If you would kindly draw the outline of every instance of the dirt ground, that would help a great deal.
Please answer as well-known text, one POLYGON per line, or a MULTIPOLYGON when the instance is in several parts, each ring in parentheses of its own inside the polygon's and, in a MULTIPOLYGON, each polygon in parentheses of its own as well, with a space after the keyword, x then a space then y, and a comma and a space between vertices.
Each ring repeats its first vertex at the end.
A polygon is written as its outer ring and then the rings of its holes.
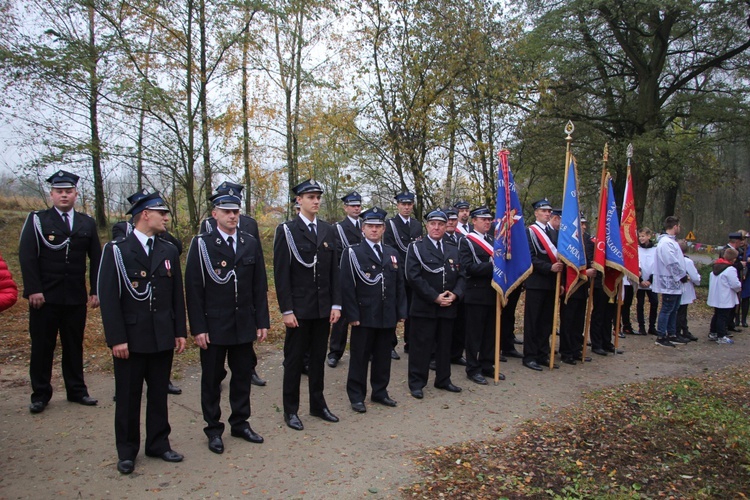
MULTIPOLYGON (((115 470, 113 376, 97 372, 86 376, 91 395, 100 399, 98 407, 86 407, 66 402, 57 365, 54 377, 56 392, 47 410, 35 416, 28 413, 29 391, 27 374, 15 366, 0 366, 0 498, 8 498, 194 498, 320 498, 333 495, 343 498, 388 498, 401 496, 399 487, 419 480, 419 472, 410 459, 417 450, 453 443, 509 435, 518 423, 530 418, 556 418, 556 409, 578 402, 582 393, 608 385, 629 383, 665 376, 683 376, 717 369, 747 359, 750 348, 750 329, 736 335, 732 347, 706 341, 707 324, 693 321, 690 328, 702 341, 671 349, 655 346, 651 336, 630 336, 619 341, 626 354, 604 357, 593 355, 593 362, 575 366, 563 365, 556 371, 535 372, 523 367, 517 358, 500 366, 508 380, 482 387, 468 381, 461 367, 453 366, 453 382, 465 390, 458 395, 427 387, 423 401, 411 398, 406 382, 407 355, 393 362, 390 395, 400 403, 396 409, 368 403, 367 414, 356 414, 350 409, 345 390, 348 354, 335 369, 326 368, 326 397, 331 410, 342 419, 334 425, 308 415, 305 386, 300 414, 306 429, 300 433, 285 427, 281 412, 282 357, 280 350, 260 347, 260 374, 269 381, 265 388, 252 387, 252 427, 266 439, 261 446, 225 435, 225 454, 216 456, 207 449, 199 403, 199 366, 186 367, 178 384, 184 389, 181 396, 170 396, 171 444, 186 457, 183 463, 173 464, 139 455, 133 475, 123 476, 115 470)), ((228 415, 226 397, 223 411, 228 415)))

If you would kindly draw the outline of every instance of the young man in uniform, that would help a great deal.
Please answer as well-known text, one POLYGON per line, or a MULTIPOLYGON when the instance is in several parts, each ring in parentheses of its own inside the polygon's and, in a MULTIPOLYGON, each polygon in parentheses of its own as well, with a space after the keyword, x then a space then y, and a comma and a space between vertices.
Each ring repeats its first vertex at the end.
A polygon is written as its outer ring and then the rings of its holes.
POLYGON ((29 329, 31 340, 30 375, 32 391, 30 413, 43 412, 52 397, 51 376, 58 331, 62 348, 62 370, 68 400, 87 406, 96 405, 98 401, 89 395, 83 372, 83 340, 88 306, 94 309, 100 305, 96 292, 98 268, 101 255, 101 247, 95 222, 87 215, 74 210, 79 176, 60 170, 49 178, 52 208, 30 213, 22 229, 19 246, 19 256, 24 288, 23 296, 29 300, 29 329), (89 292, 88 297, 85 282, 87 257, 89 265, 89 292))
POLYGON ((169 440, 171 429, 168 420, 167 390, 174 352, 181 353, 185 350, 187 331, 182 278, 179 255, 176 246, 155 236, 165 232, 170 211, 157 191, 137 200, 128 212, 132 215, 135 228, 128 236, 106 244, 102 255, 98 284, 98 292, 102 308, 102 320, 107 344, 112 350, 116 390, 115 433, 118 456, 117 470, 123 474, 132 473, 140 446, 140 414, 143 383, 147 382, 146 428, 145 452, 147 456, 160 458, 169 462, 181 462, 184 456, 172 450, 169 440))
MULTIPOLYGON (((360 221, 361 203, 361 197, 359 193, 353 191, 340 198, 344 205, 344 210, 347 215, 343 220, 333 225, 336 230, 337 252, 342 256, 344 251, 351 246, 359 244, 362 239, 362 230, 360 221)), ((332 368, 336 367, 344 353, 347 341, 349 325, 345 316, 332 326, 327 359, 328 366, 332 368)))
POLYGON ((309 368, 310 414, 329 422, 338 422, 339 418, 329 410, 323 394, 324 386, 324 366, 330 326, 341 318, 341 299, 339 279, 339 260, 336 248, 335 230, 331 225, 317 218, 323 190, 315 180, 306 180, 292 189, 300 206, 300 213, 292 220, 277 226, 274 243, 274 272, 277 297, 286 331, 284 347, 283 413, 287 427, 302 431, 304 427, 299 417, 300 383, 305 353, 309 353, 309 368))

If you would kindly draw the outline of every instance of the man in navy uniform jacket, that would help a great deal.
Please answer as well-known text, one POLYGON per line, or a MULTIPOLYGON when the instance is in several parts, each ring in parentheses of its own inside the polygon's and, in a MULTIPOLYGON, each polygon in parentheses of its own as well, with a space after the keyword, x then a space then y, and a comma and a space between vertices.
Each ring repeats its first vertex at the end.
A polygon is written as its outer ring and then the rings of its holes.
POLYGON ((222 382, 226 376, 225 359, 232 373, 229 389, 231 435, 255 443, 263 443, 263 438, 252 430, 248 422, 250 415, 250 395, 253 352, 252 345, 255 340, 265 340, 270 324, 267 297, 267 279, 259 241, 253 236, 237 229, 241 199, 231 190, 225 194, 217 193, 211 199, 214 205, 212 215, 217 227, 194 238, 191 244, 186 265, 185 280, 186 296, 191 332, 201 351, 201 403, 209 449, 216 453, 224 453, 222 434, 225 426, 221 421, 220 399, 222 382))
POLYGON ((100 267, 98 290, 102 308, 102 319, 107 345, 112 349, 116 390, 115 433, 118 456, 117 470, 124 474, 132 473, 140 445, 140 413, 143 382, 147 382, 146 429, 145 452, 147 456, 157 457, 169 462, 181 462, 184 456, 172 450, 169 440, 171 429, 168 421, 167 390, 174 352, 180 353, 185 349, 187 335, 182 278, 179 254, 175 246, 155 236, 166 231, 169 210, 157 191, 136 201, 128 213, 132 215, 135 229, 126 237, 105 244, 100 267))
POLYGON ((398 255, 395 249, 382 245, 382 237, 386 212, 377 206, 362 214, 364 241, 345 250, 341 260, 341 282, 343 314, 352 325, 350 361, 347 383, 347 391, 353 410, 363 414, 366 410, 364 402, 367 391, 367 379, 368 365, 371 361, 370 380, 372 388, 371 401, 392 407, 398 404, 388 395, 387 388, 390 378, 392 339, 397 323, 406 319, 407 311, 403 273, 398 255))
POLYGON ((335 230, 331 225, 317 218, 323 191, 319 184, 313 180, 306 180, 292 189, 300 206, 300 213, 293 219, 277 226, 274 242, 274 273, 277 297, 286 331, 284 347, 283 412, 286 425, 295 430, 303 430, 304 426, 299 417, 300 383, 305 353, 309 353, 309 368, 310 414, 329 422, 338 422, 339 418, 329 410, 323 394, 326 351, 331 324, 335 324, 341 317, 341 297, 339 285, 339 260, 336 248, 335 230))
POLYGON ((24 288, 23 296, 29 300, 29 329, 31 340, 30 375, 32 390, 30 410, 34 414, 44 411, 52 396, 51 374, 58 332, 62 349, 62 370, 68 400, 89 406, 97 404, 97 400, 89 396, 83 373, 83 342, 87 305, 93 309, 100 305, 96 294, 98 269, 101 253, 101 247, 95 222, 87 215, 74 210, 79 176, 60 170, 46 180, 51 184, 50 196, 53 206, 49 209, 30 213, 22 229, 19 246, 19 256, 24 288), (89 262, 89 294, 87 294, 85 279, 87 257, 89 262))

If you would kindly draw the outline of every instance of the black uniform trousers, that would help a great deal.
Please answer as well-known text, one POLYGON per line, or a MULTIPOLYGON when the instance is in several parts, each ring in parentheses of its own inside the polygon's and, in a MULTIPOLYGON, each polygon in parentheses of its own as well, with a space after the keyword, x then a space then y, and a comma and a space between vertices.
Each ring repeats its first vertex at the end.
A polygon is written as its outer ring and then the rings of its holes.
POLYGON ((579 294, 573 294, 566 304, 561 304, 560 353, 562 359, 576 359, 582 357, 583 337, 586 317, 587 295, 577 296, 579 294))
POLYGON ((353 326, 350 345, 350 360, 346 390, 351 403, 364 402, 367 392, 367 377, 368 367, 371 359, 370 374, 370 382, 372 389, 371 397, 376 400, 388 397, 387 387, 390 381, 392 338, 395 328, 377 328, 358 326, 353 326))
POLYGON ((457 304, 457 315, 453 324, 453 328, 451 346, 451 360, 455 360, 464 356, 465 340, 465 320, 464 305, 462 301, 457 304))
POLYGON ((450 365, 451 347, 454 320, 446 318, 429 318, 412 316, 412 330, 410 340, 410 350, 408 368, 408 384, 411 391, 423 389, 427 384, 429 373, 429 366, 434 347, 436 368, 435 387, 445 387, 450 383, 451 369, 450 365))
POLYGON ((621 324, 623 330, 632 330, 632 325, 630 317, 630 312, 634 296, 634 287, 631 283, 631 285, 623 285, 623 304, 621 310, 621 324))
POLYGON ((494 363, 495 330, 496 310, 495 305, 465 304, 465 345, 467 366, 466 364, 466 372, 469 377, 479 374, 483 371, 489 372, 493 369, 494 363))
POLYGON ((254 367, 252 362, 253 354, 253 342, 233 345, 217 345, 210 342, 205 350, 201 349, 200 354, 202 372, 201 381, 201 403, 203 415, 206 425, 204 432, 208 437, 221 436, 224 430, 224 425, 221 421, 221 410, 220 406, 221 384, 227 374, 225 367, 225 359, 231 371, 231 378, 229 388, 229 398, 231 414, 228 420, 232 431, 240 432, 249 427, 248 420, 251 413, 250 402, 251 378, 254 367))
POLYGON ((167 387, 169 382, 174 350, 168 350, 154 353, 139 353, 129 352, 129 359, 113 358, 116 396, 115 421, 115 435, 119 460, 135 460, 140 446, 140 425, 141 403, 144 380, 147 386, 146 423, 146 436, 145 451, 147 455, 158 456, 171 449, 168 437, 171 431, 168 419, 167 387))
POLYGON ((83 375, 83 341, 86 318, 86 304, 76 305, 67 305, 46 303, 39 309, 30 308, 29 317, 29 328, 31 341, 30 374, 32 389, 31 402, 49 403, 53 392, 51 381, 54 353, 59 330, 62 353, 61 367, 68 400, 77 401, 88 394, 83 375))
POLYGON ((300 383, 305 354, 309 351, 309 358, 308 379, 311 411, 322 411, 327 405, 323 395, 324 385, 324 371, 326 352, 330 328, 329 317, 316 319, 297 319, 299 326, 295 328, 286 328, 286 335, 284 345, 284 353, 283 400, 284 412, 288 414, 297 414, 299 410, 300 392, 300 383))
POLYGON ((517 287, 511 294, 507 296, 507 304, 502 308, 501 319, 501 351, 505 353, 515 351, 515 335, 514 333, 516 320, 515 315, 516 310, 522 291, 522 287, 517 287))
POLYGON ((348 321, 342 316, 337 323, 333 324, 331 328, 328 357, 330 358, 341 359, 345 351, 347 341, 349 326, 348 321))
POLYGON ((555 291, 542 289, 526 289, 524 320, 524 341, 523 350, 524 362, 535 361, 540 364, 546 364, 550 355, 550 347, 549 342, 553 326, 554 314, 555 291))
POLYGON ((614 347, 612 341, 612 327, 616 312, 616 302, 610 302, 609 296, 600 288, 595 288, 593 296, 593 305, 590 334, 591 345, 592 349, 602 349, 606 350, 614 347))

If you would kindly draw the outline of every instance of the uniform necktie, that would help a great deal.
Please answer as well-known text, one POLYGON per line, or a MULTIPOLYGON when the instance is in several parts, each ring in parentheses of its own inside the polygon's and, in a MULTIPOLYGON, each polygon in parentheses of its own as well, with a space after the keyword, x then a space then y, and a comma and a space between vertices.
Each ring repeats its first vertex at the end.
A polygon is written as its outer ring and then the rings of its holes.
POLYGON ((152 252, 153 246, 153 239, 149 237, 146 243, 146 250, 147 256, 149 256, 150 257, 152 252))
POLYGON ((317 236, 316 227, 315 229, 315 224, 311 222, 308 226, 309 226, 310 230, 313 235, 317 236))
POLYGON ((356 228, 359 232, 361 230, 360 226, 360 222, 358 220, 356 223, 356 228))
POLYGON ((374 244, 374 248, 381 262, 382 262, 383 258, 383 256, 381 248, 379 244, 374 244))
POLYGON ((233 256, 235 255, 234 244, 234 240, 232 236, 229 236, 226 240, 230 251, 233 256))
POLYGON ((491 237, 490 238, 489 234, 485 234, 484 238, 487 243, 492 244, 493 244, 491 237))
POLYGON ((410 219, 406 219, 405 224, 407 228, 407 230, 410 226, 410 219))
POLYGON ((67 212, 63 212, 62 215, 63 220, 68 230, 71 231, 72 229, 70 223, 70 218, 68 213, 67 212))
POLYGON ((437 249, 439 254, 443 255, 443 251, 441 241, 437 241, 436 244, 437 249))

